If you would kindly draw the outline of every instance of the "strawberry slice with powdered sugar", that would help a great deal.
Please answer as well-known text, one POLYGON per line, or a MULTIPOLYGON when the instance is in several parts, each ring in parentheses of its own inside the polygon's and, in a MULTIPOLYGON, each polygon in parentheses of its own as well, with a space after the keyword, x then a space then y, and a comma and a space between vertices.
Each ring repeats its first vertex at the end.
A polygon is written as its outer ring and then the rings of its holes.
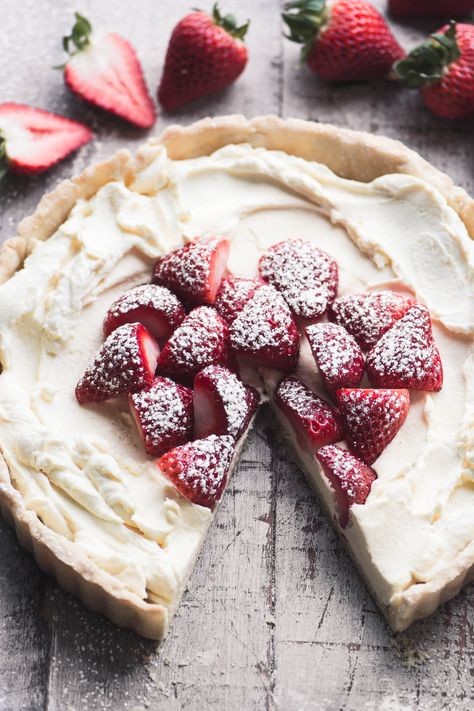
POLYGON ((410 404, 410 396, 407 389, 359 389, 344 388, 337 391, 337 401, 343 419, 346 436, 350 451, 365 463, 370 465, 376 460, 396 435, 404 423, 408 413, 410 404))
POLYGON ((355 339, 341 326, 331 323, 313 324, 306 328, 305 332, 326 389, 333 394, 336 389, 343 387, 356 387, 362 379, 364 371, 364 359, 361 351, 355 339))
POLYGON ((372 484, 377 478, 375 471, 367 465, 348 452, 335 445, 328 445, 320 449, 316 455, 334 492, 337 510, 341 527, 345 528, 348 524, 350 507, 355 504, 364 504, 370 492, 372 484))
POLYGON ((76 387, 76 398, 80 404, 94 401, 99 402, 143 389, 152 384, 159 354, 159 347, 155 340, 143 325, 136 323, 123 325, 114 331, 107 339, 92 363, 86 370, 76 387))
POLYGON ((59 115, 25 105, 13 103, 2 103, 0 107, 0 175, 7 169, 20 174, 32 175, 46 170, 92 139, 92 132, 82 124, 59 115))
POLYGON ((186 302, 195 305, 202 305, 213 304, 225 271, 230 247, 230 243, 227 238, 216 236, 199 238, 157 261, 154 268, 153 281, 170 289, 186 302))
POLYGON ((261 258, 259 264, 259 271, 262 278, 280 291, 295 316, 308 320, 317 318, 323 315, 336 295, 338 283, 338 270, 336 262, 324 252, 315 246, 313 242, 296 239, 281 242, 269 248, 261 258))
POLYGON ((367 355, 366 362, 366 368, 369 379, 376 387, 395 388, 404 388, 429 391, 438 391, 442 388, 443 380, 443 372, 441 358, 433 337, 430 314, 426 307, 420 304, 415 304, 385 333, 367 355))
POLYGON ((186 443, 192 438, 193 418, 193 394, 191 390, 166 378, 156 377, 151 386, 129 396, 129 402, 131 411, 143 440, 146 453, 153 456, 160 456, 172 448, 186 443))
POLYGON ((164 475, 168 477, 184 497, 199 505, 211 508, 219 501, 223 493, 227 480, 227 476, 234 451, 235 441, 230 435, 220 436, 212 435, 204 439, 200 439, 170 450, 157 461, 157 465, 164 475))
POLYGON ((286 371, 291 371, 296 367, 299 354, 299 333, 286 302, 275 288, 269 285, 265 285, 258 289, 232 323, 230 327, 230 334, 231 346, 236 354, 242 356, 257 364, 286 371))
POLYGON ((328 309, 328 319, 344 327, 355 339, 363 350, 371 349, 385 332, 391 328, 397 320, 401 318, 415 302, 414 298, 389 290, 384 291, 353 294, 337 298, 328 309))
POLYGON ((229 329, 225 322, 212 307, 200 306, 191 311, 182 323, 174 332, 161 352, 158 364, 158 372, 186 383, 191 383, 195 375, 208 365, 223 365, 227 366, 233 361, 229 348, 229 329))
POLYGON ((323 399, 314 393, 295 377, 287 377, 280 382, 274 394, 274 401, 291 426, 300 445, 310 453, 315 453, 320 447, 343 439, 342 421, 339 412, 323 399))
POLYGON ((103 325, 104 337, 108 336, 114 330, 125 323, 138 322, 143 324, 162 346, 169 338, 178 325, 184 320, 186 314, 183 306, 174 294, 164 287, 150 284, 135 287, 126 292, 113 303, 106 314, 103 325))
POLYGON ((257 408, 259 400, 258 394, 254 388, 244 385, 236 374, 221 366, 209 366, 196 375, 194 382, 194 438, 204 438, 212 434, 220 435, 228 434, 237 440, 245 430, 257 408))
POLYGON ((241 277, 228 277, 223 280, 217 294, 214 306, 223 318, 230 324, 237 316, 259 288, 266 283, 259 279, 253 279, 241 277))

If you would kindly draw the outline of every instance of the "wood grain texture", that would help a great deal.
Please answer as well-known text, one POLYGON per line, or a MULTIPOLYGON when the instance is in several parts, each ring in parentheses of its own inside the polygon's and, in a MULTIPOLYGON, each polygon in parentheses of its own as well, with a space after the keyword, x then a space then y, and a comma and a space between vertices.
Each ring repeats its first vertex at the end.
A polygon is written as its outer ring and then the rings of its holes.
MULTIPOLYGON (((302 476, 274 430, 270 412, 263 409, 215 521, 167 640, 159 646, 119 629, 81 606, 39 571, 4 524, 0 524, 0 711, 125 710, 188 711, 258 709, 346 711, 399 709, 429 711, 474 708, 474 586, 429 618, 394 638, 383 622, 372 600, 302 476)), ((0 237, 9 237, 20 218, 30 213, 42 193, 63 178, 125 145, 138 146, 145 134, 80 103, 64 89, 60 75, 49 68, 62 60, 59 37, 69 30, 74 9, 90 16, 97 26, 122 32, 137 48, 151 88, 158 83, 166 40, 173 25, 190 8, 188 0, 105 0, 101 1, 1 0, 2 30, 0 34, 1 100, 25 101, 81 119, 93 126, 98 140, 44 176, 33 180, 9 179, 0 187, 0 237)), ((243 77, 230 90, 158 121, 157 131, 174 121, 189 122, 205 115, 240 112, 249 116, 270 112, 327 122, 401 138, 474 194, 474 144, 472 124, 442 122, 423 109, 416 93, 403 92, 391 84, 328 87, 298 65, 298 48, 282 39, 278 0, 226 0, 225 7, 254 20, 248 39, 251 61, 243 77)), ((394 24, 396 33, 408 48, 438 24, 429 21, 412 25, 394 24)))

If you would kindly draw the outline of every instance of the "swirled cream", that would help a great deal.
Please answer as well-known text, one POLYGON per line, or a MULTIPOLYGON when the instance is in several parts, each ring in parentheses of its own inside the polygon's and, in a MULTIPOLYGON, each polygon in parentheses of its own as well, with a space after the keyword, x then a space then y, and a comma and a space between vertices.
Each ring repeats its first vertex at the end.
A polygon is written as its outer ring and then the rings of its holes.
MULTIPOLYGON (((174 608, 213 514, 183 498, 144 453, 126 404, 115 402, 80 407, 74 397, 74 386, 102 341, 102 320, 108 307, 126 288, 149 281, 153 261, 196 235, 227 234, 233 239, 228 270, 237 275, 255 275, 260 254, 272 243, 293 237, 310 239, 336 259, 340 270, 340 294, 376 288, 392 288, 415 293, 431 310, 445 371, 444 390, 435 394, 416 393, 405 425, 374 465, 379 476, 365 505, 352 507, 352 522, 344 534, 378 599, 400 627, 409 616, 403 595, 414 586, 432 581, 474 540, 474 359, 472 345, 474 330, 474 247, 461 220, 432 186, 406 175, 387 175, 367 184, 338 178, 326 167, 281 153, 243 146, 229 146, 209 156, 172 162, 160 146, 148 147, 153 160, 127 184, 112 181, 89 200, 78 202, 65 223, 45 242, 38 242, 21 271, 0 287, 0 445, 13 482, 32 511, 50 528, 77 544, 92 561, 141 598, 174 608)), ((330 510, 334 511, 332 491, 313 460, 300 452, 309 475, 320 490, 330 510)), ((314 389, 321 387, 307 344, 303 343, 298 375, 314 389)), ((264 369, 251 375, 260 389, 270 394, 279 374, 264 369)))

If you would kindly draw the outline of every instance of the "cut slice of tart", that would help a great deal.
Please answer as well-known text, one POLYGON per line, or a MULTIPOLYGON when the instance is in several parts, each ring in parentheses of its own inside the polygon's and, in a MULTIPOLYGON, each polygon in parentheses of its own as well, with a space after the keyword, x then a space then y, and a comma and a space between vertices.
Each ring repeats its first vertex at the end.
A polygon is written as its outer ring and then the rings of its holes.
POLYGON ((44 569, 56 576, 60 584, 118 624, 157 640, 164 636, 243 445, 257 405, 256 390, 273 404, 275 414, 391 626, 399 631, 455 595, 474 573, 474 246, 474 202, 445 176, 398 142, 303 121, 260 118, 224 117, 169 129, 134 155, 124 151, 58 187, 19 228, 0 253, 0 503, 3 514, 44 569), (89 385, 100 377, 100 397, 75 398, 76 387, 86 372, 89 385), (103 361, 113 342, 113 367, 103 361), (193 377, 197 379, 197 396, 192 409, 193 377))

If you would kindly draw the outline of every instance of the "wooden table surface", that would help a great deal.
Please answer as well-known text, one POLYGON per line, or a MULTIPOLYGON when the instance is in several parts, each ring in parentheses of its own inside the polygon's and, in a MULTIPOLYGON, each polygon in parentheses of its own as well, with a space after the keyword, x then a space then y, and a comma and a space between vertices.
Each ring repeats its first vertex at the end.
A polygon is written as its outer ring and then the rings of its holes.
MULTIPOLYGON (((167 639, 159 646, 120 629, 83 607, 38 570, 30 556, 21 549, 10 529, 0 521, 0 707, 1 711, 89 709, 187 711, 293 710, 429 710, 474 709, 474 589, 473 585, 434 615, 401 635, 392 635, 293 460, 281 445, 269 412, 262 411, 211 530, 167 639)), ((8 178, 1 186, 0 231, 2 240, 12 235, 19 219, 32 211, 41 194, 59 181, 123 146, 136 147, 146 135, 79 102, 63 87, 61 75, 50 68, 61 63, 60 37, 70 29, 74 9, 85 13, 98 27, 123 33, 136 46, 154 94, 159 79, 167 37, 176 21, 189 10, 190 0, 62 0, 1 0, 0 64, 1 70, 0 99, 35 104, 85 121, 95 129, 96 141, 43 177, 32 180, 8 178)), ((156 131, 175 121, 186 123, 206 115, 274 113, 328 122, 402 139, 474 194, 474 143, 472 123, 452 124, 432 117, 422 106, 417 95, 388 84, 332 87, 320 82, 298 64, 298 48, 282 38, 278 0, 226 0, 224 8, 254 20, 247 38, 251 60, 245 74, 232 89, 171 116, 160 116, 156 131)), ((393 25, 397 36, 409 47, 440 24, 435 21, 393 25)))

